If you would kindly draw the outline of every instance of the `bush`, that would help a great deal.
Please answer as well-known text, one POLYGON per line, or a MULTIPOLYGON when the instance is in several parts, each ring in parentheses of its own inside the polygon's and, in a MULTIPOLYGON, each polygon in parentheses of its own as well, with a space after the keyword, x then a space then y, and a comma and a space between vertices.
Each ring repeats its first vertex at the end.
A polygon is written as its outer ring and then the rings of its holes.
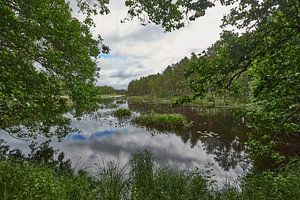
POLYGON ((299 160, 295 162, 284 167, 277 172, 275 171, 267 171, 260 174, 252 175, 244 178, 242 185, 242 194, 241 194, 244 198, 260 200, 271 199, 277 199, 300 200, 300 162, 299 160))

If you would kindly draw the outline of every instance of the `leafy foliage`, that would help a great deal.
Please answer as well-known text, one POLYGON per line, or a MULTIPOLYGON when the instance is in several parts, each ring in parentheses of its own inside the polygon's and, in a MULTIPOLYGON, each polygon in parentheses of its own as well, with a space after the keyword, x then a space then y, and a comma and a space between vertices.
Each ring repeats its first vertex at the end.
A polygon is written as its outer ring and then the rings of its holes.
POLYGON ((128 88, 128 95, 133 96, 148 96, 164 98, 167 97, 182 96, 180 95, 188 94, 190 88, 186 86, 184 80, 184 72, 189 66, 192 60, 196 59, 196 55, 193 53, 190 59, 186 57, 179 62, 168 67, 164 70, 162 74, 148 75, 150 76, 143 77, 138 80, 134 80, 129 83, 128 88))
POLYGON ((126 90, 122 89, 116 89, 110 86, 97 86, 99 90, 99 94, 101 95, 105 95, 120 94, 126 94, 126 90))
POLYGON ((238 191, 235 185, 229 184, 221 190, 215 187, 213 183, 206 179, 200 171, 181 171, 169 166, 164 166, 156 167, 155 163, 155 159, 149 150, 142 150, 131 155, 130 163, 130 172, 126 171, 126 166, 120 167, 113 163, 107 163, 100 167, 96 177, 89 177, 84 173, 79 173, 78 175, 68 174, 55 170, 50 166, 43 163, 35 163, 13 160, 0 160, 0 199, 99 199, 103 200, 120 199, 163 199, 189 200, 205 199, 209 200, 216 199, 247 199, 251 200, 256 199, 299 199, 300 195, 299 174, 300 165, 298 160, 293 161, 286 166, 273 172, 269 171, 254 175, 249 175, 241 180, 241 185, 238 191))
POLYGON ((178 29, 184 26, 187 19, 190 20, 194 20, 199 17, 204 16, 206 9, 214 6, 214 2, 209 0, 194 1, 190 0, 180 0, 174 1, 168 0, 164 1, 158 0, 126 0, 125 5, 129 7, 128 13, 129 17, 124 20, 129 20, 136 17, 140 20, 143 25, 145 25, 148 23, 153 23, 162 26, 166 31, 170 31, 176 29, 178 29))
POLYGON ((192 64, 187 74, 187 78, 193 90, 193 95, 183 98, 181 102, 193 100, 198 97, 202 97, 211 92, 223 93, 227 91, 235 91, 243 82, 249 84, 250 90, 242 90, 245 94, 245 98, 249 98, 252 103, 246 112, 251 120, 251 125, 257 132, 254 138, 259 139, 264 138, 262 143, 267 143, 270 150, 277 145, 278 140, 283 134, 300 133, 299 99, 300 89, 299 91, 300 80, 299 73, 300 45, 299 15, 297 14, 300 7, 299 1, 241 1, 238 7, 233 9, 229 15, 224 18, 223 22, 223 26, 232 25, 239 29, 243 28, 246 30, 239 34, 232 31, 224 31, 221 36, 221 39, 214 44, 208 49, 199 55, 199 59, 192 64))
MULTIPOLYGON (((203 97, 209 94, 217 94, 226 95, 230 93, 238 93, 240 98, 251 100, 251 104, 246 112, 251 119, 251 125, 257 132, 254 138, 264 138, 262 143, 269 143, 267 149, 274 149, 282 135, 295 133, 299 136, 300 128, 300 117, 299 113, 300 97, 300 73, 299 69, 300 49, 300 5, 298 0, 284 1, 278 1, 268 0, 264 1, 250 0, 220 0, 221 5, 234 5, 228 15, 224 16, 222 27, 232 26, 236 29, 232 31, 224 30, 219 41, 200 54, 198 59, 194 59, 189 65, 189 69, 186 78, 193 92, 177 101, 180 103, 192 101, 199 97, 203 97)), ((188 0, 184 1, 159 1, 153 0, 147 1, 137 0, 127 2, 130 17, 138 16, 143 23, 148 22, 162 25, 167 32, 184 26, 184 20, 191 21, 198 17, 204 15, 206 9, 214 6, 215 1, 188 0)), ((154 76, 140 79, 140 83, 151 83, 147 79, 158 80, 159 76, 154 76)), ((152 85, 145 91, 149 94, 152 85)))
POLYGON ((19 0, 0 0, 0 11, 2 14, 0 21, 1 28, 0 35, 0 108, 0 126, 2 129, 21 124, 27 127, 47 130, 52 125, 62 125, 68 122, 62 115, 66 112, 72 110, 63 96, 67 96, 72 102, 77 116, 86 110, 96 106, 96 101, 97 89, 94 85, 98 70, 94 61, 100 52, 101 48, 102 39, 94 40, 89 30, 89 24, 85 24, 72 17, 68 4, 62 0, 31 1, 19 0))

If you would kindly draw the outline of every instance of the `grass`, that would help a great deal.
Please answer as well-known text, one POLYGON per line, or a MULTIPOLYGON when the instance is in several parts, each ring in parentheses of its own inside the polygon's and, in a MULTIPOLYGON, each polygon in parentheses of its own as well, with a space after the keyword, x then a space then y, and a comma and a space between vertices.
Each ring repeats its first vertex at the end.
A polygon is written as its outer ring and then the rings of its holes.
POLYGON ((210 195, 207 188, 207 181, 199 173, 195 172, 180 171, 175 169, 168 166, 162 166, 155 170, 152 154, 148 150, 139 152, 133 154, 130 161, 131 168, 132 170, 130 174, 131 179, 129 188, 132 195, 131 198, 134 199, 146 199, 150 200, 154 199, 159 200, 171 199, 178 200, 195 199, 204 198, 208 195, 210 195))
POLYGON ((150 127, 154 127, 173 128, 182 128, 187 127, 190 125, 189 124, 183 115, 179 114, 163 114, 155 113, 151 113, 149 114, 143 114, 135 118, 133 121, 138 124, 143 126, 150 127))
MULTIPOLYGON (((212 108, 210 107, 223 108, 236 108, 243 107, 247 104, 245 103, 239 102, 238 100, 231 98, 224 100, 224 98, 218 97, 217 97, 212 98, 206 97, 201 99, 197 99, 191 103, 187 103, 184 105, 194 107, 205 107, 212 108)), ((130 102, 135 103, 142 103, 140 102, 155 104, 163 104, 174 105, 178 97, 172 97, 162 98, 150 96, 128 96, 127 98, 130 102)))
POLYGON ((275 171, 268 171, 254 175, 249 175, 241 180, 241 185, 239 190, 233 185, 229 185, 220 190, 216 190, 212 182, 204 178, 203 174, 198 171, 181 171, 169 166, 156 166, 151 152, 147 150, 142 150, 131 155, 131 158, 128 163, 130 165, 121 167, 113 163, 107 163, 100 167, 97 176, 92 178, 83 173, 77 175, 64 173, 46 164, 34 164, 27 161, 5 160, 0 160, 0 199, 59 199, 63 200, 68 199, 79 199, 122 200, 197 200, 201 199, 208 200, 218 199, 223 200, 238 199, 251 200, 284 200, 282 199, 296 200, 300 199, 300 161, 299 159, 275 171))
POLYGON ((94 199, 96 192, 92 187, 93 183, 86 176, 82 175, 76 175, 71 176, 63 173, 58 172, 54 169, 44 164, 37 164, 13 161, 9 160, 0 160, 0 199, 6 200, 23 199, 73 199, 77 200, 82 199, 94 199))
POLYGON ((130 117, 132 113, 131 112, 130 110, 122 108, 119 108, 121 109, 117 109, 114 113, 114 116, 119 118, 123 118, 130 117))
POLYGON ((127 99, 132 102, 138 102, 136 103, 143 102, 150 103, 167 104, 172 105, 175 101, 176 98, 161 98, 150 96, 128 96, 127 99))

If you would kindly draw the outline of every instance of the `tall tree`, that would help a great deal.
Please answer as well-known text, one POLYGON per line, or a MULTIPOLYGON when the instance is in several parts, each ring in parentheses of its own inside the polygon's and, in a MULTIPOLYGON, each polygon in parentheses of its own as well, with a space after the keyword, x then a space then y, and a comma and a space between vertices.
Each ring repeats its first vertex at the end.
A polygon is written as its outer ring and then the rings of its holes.
POLYGON ((89 21, 82 23, 71 16, 70 7, 64 0, 47 0, 43 1, 35 0, 0 0, 0 88, 0 128, 8 128, 19 124, 29 127, 43 128, 46 130, 52 125, 63 124, 67 122, 67 119, 63 117, 63 113, 71 110, 66 100, 70 99, 77 115, 89 108, 95 106, 95 97, 97 93, 97 89, 94 84, 98 69, 95 63, 95 58, 100 54, 102 38, 95 40, 89 30, 89 21))
MULTIPOLYGON (((230 13, 223 18, 223 27, 233 26, 238 31, 224 31, 219 41, 201 55, 190 70, 189 80, 194 90, 194 95, 186 100, 205 95, 208 91, 225 91, 233 88, 237 81, 245 78, 249 80, 251 88, 250 93, 252 104, 247 113, 251 116, 252 121, 251 125, 257 128, 259 138, 263 138, 264 142, 272 145, 267 148, 263 144, 257 152, 263 153, 265 149, 270 149, 279 141, 275 139, 286 134, 300 133, 300 75, 299 65, 300 57, 300 2, 296 0, 267 0, 263 1, 255 0, 220 0, 221 5, 234 5, 230 13)), ((131 17, 139 17, 143 22, 149 22, 162 25, 168 31, 183 27, 185 22, 204 15, 206 9, 213 6, 216 1, 186 0, 168 1, 152 0, 148 1, 140 0, 127 0, 131 17)))

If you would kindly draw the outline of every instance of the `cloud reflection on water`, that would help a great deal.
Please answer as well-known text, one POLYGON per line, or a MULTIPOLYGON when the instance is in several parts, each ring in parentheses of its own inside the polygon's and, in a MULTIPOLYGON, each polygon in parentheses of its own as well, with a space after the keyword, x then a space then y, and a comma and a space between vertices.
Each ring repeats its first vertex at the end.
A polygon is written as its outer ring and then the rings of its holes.
MULTIPOLYGON (((111 110, 104 109, 94 114, 100 118, 90 116, 86 116, 79 120, 72 118, 71 127, 79 130, 66 136, 62 142, 58 142, 56 138, 52 138, 51 146, 65 153, 66 159, 71 159, 73 166, 77 169, 85 169, 92 173, 97 171, 96 163, 100 164, 104 161, 114 161, 122 165, 128 162, 131 154, 139 150, 147 148, 152 151, 158 163, 162 164, 166 163, 177 166, 182 169, 198 169, 205 171, 209 168, 213 170, 211 174, 215 175, 215 179, 224 182, 227 178, 231 179, 244 174, 247 170, 251 168, 251 163, 246 157, 244 147, 240 142, 237 134, 240 130, 238 126, 233 126, 229 120, 231 120, 227 115, 221 116, 217 113, 207 118, 199 117, 198 113, 189 111, 190 116, 194 121, 196 126, 192 129, 182 133, 164 132, 152 132, 144 128, 138 127, 132 124, 128 121, 124 123, 114 117, 110 114, 111 110), (201 128, 205 130, 213 130, 208 138, 201 132, 201 128)), ((5 139, 12 148, 28 148, 29 144, 23 141, 18 141, 7 134, 3 131, 0 131, 0 138, 5 139)))
POLYGON ((216 175, 216 179, 221 179, 237 177, 242 175, 244 171, 242 165, 238 165, 226 171, 215 161, 215 155, 206 153, 205 147, 201 141, 199 141, 191 148, 190 142, 184 143, 180 137, 174 134, 161 134, 151 135, 143 129, 130 127, 130 134, 125 134, 129 132, 127 128, 119 129, 112 129, 99 131, 89 135, 72 134, 65 139, 59 148, 64 152, 68 152, 67 155, 73 161, 80 160, 79 163, 81 166, 86 168, 90 167, 92 171, 97 169, 93 169, 93 164, 103 160, 108 161, 115 161, 124 164, 130 159, 130 154, 141 149, 147 148, 151 150, 157 160, 161 164, 166 163, 177 166, 182 169, 194 169, 207 170, 208 165, 212 170, 213 168, 212 174, 216 175))

